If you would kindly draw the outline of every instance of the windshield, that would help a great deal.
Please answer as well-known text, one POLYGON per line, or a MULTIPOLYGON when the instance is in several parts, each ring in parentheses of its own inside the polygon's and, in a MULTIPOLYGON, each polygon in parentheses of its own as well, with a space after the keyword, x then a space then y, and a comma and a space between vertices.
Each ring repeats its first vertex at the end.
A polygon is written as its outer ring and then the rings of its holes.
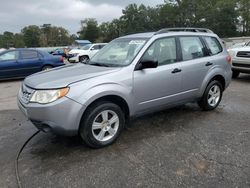
POLYGON ((88 63, 89 64, 101 66, 119 66, 117 67, 129 65, 141 49, 146 42, 146 39, 136 39, 132 38, 134 39, 117 39, 113 41, 108 44, 97 53, 88 63))
POLYGON ((93 44, 88 44, 84 46, 79 49, 85 50, 89 50, 92 45, 93 44))

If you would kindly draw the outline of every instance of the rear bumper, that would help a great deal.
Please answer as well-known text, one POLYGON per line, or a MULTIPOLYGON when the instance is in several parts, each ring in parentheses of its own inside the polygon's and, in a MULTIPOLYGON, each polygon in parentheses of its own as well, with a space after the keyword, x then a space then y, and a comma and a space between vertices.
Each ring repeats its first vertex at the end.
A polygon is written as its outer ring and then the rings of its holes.
POLYGON ((85 109, 86 108, 82 105, 66 97, 60 99, 56 101, 49 104, 44 105, 35 103, 30 103, 26 104, 22 102, 21 97, 20 99, 21 92, 19 92, 17 102, 20 109, 27 118, 40 130, 46 132, 51 131, 54 133, 62 135, 71 136, 77 135, 82 115, 85 109))

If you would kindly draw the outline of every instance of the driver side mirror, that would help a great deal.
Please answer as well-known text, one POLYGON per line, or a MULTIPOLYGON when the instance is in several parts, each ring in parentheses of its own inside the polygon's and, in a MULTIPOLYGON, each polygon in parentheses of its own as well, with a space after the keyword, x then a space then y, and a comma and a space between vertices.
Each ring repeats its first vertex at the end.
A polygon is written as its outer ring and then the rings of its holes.
POLYGON ((137 65, 136 68, 136 70, 141 70, 149 68, 157 68, 158 66, 158 62, 157 60, 143 59, 141 60, 140 61, 137 65))
POLYGON ((91 51, 95 50, 93 47, 90 49, 91 51))

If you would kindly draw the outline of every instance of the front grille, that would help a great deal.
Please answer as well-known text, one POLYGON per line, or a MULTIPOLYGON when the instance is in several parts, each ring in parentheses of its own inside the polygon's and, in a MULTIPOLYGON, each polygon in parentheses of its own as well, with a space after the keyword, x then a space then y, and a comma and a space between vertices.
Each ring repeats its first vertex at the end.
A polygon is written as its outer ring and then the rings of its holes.
POLYGON ((250 51, 240 51, 237 53, 237 57, 250 58, 250 51))
POLYGON ((33 89, 32 89, 28 87, 24 84, 22 86, 21 92, 22 90, 22 94, 21 98, 24 103, 28 103, 29 102, 33 92, 34 92, 33 89))
POLYGON ((250 68, 250 64, 246 64, 236 63, 231 64, 236 67, 250 68))

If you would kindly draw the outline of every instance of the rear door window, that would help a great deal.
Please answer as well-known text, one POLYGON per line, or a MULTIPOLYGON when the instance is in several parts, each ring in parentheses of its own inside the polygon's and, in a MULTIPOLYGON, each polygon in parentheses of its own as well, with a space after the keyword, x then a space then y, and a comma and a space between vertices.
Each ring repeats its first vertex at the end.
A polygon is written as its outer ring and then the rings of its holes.
POLYGON ((37 59, 38 58, 38 54, 37 51, 31 50, 23 50, 25 51, 21 51, 21 55, 22 59, 37 59))
POLYGON ((185 61, 200 58, 205 56, 204 47, 199 37, 188 36, 186 37, 179 37, 180 41, 182 54, 184 62, 185 61))
POLYGON ((215 55, 221 52, 222 52, 223 48, 222 50, 222 47, 219 42, 215 37, 204 37, 204 39, 209 49, 209 51, 211 55, 215 55))

